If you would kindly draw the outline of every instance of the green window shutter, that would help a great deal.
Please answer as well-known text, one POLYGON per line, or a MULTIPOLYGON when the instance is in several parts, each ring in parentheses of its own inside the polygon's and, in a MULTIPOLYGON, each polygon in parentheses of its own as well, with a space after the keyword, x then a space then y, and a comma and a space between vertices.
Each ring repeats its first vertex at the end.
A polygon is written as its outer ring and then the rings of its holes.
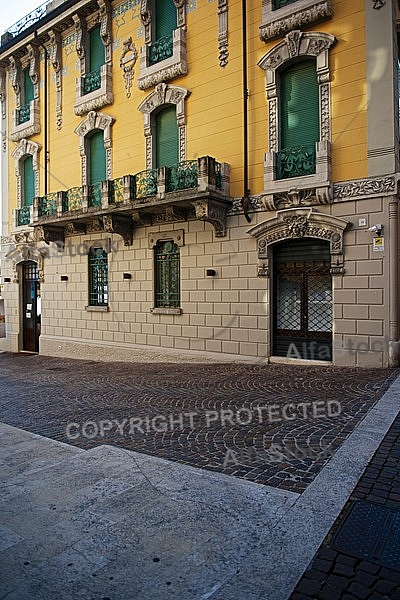
POLYGON ((156 167, 166 166, 169 167, 175 165, 179 162, 178 143, 178 129, 176 117, 176 111, 175 106, 169 106, 156 115, 156 167))
POLYGON ((27 68, 23 70, 23 77, 24 99, 24 104, 28 104, 30 101, 34 99, 34 86, 31 79, 29 75, 29 68, 27 68))
POLYGON ((106 151, 104 144, 103 131, 96 131, 89 139, 89 185, 106 180, 106 151))
POLYGON ((177 28, 177 10, 174 4, 173 0, 157 0, 156 13, 156 38, 157 40, 164 37, 171 36, 173 31, 177 28))
POLYGON ((281 73, 280 82, 280 118, 281 148, 289 148, 301 145, 303 146, 316 143, 320 139, 319 126, 319 89, 314 61, 304 61, 293 65, 281 73))
POLYGON ((91 72, 96 70, 100 68, 105 62, 105 49, 102 41, 100 35, 100 26, 97 26, 89 31, 89 39, 90 49, 89 54, 90 58, 89 63, 89 71, 91 72))
POLYGON ((31 206, 33 203, 33 199, 35 195, 35 180, 33 166, 33 157, 30 155, 25 158, 23 162, 23 202, 24 206, 31 206))

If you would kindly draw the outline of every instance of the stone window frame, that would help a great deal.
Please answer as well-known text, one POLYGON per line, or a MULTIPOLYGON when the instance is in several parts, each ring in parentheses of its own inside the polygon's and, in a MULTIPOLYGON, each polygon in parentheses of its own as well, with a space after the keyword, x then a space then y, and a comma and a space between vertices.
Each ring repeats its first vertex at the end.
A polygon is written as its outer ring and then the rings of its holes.
POLYGON ((112 54, 112 44, 113 40, 112 31, 112 10, 110 0, 98 0, 99 10, 86 17, 78 13, 73 15, 76 37, 76 50, 80 64, 80 76, 76 80, 76 98, 74 108, 74 113, 79 116, 113 103, 112 54), (87 94, 83 94, 83 89, 84 79, 87 69, 87 60, 88 32, 94 27, 100 24, 100 36, 105 48, 105 63, 101 68, 101 83, 100 88, 87 94))
POLYGON ((138 106, 138 110, 144 114, 144 128, 146 155, 146 169, 153 169, 153 161, 155 140, 153 118, 154 111, 158 112, 162 106, 172 105, 176 105, 176 115, 178 130, 178 146, 179 162, 186 161, 186 100, 191 92, 185 88, 163 83, 159 83, 153 92, 147 96, 143 102, 138 106))
POLYGON ((17 209, 23 208, 23 196, 22 192, 23 182, 23 173, 22 162, 25 157, 31 155, 34 173, 35 191, 35 195, 36 197, 40 195, 40 169, 39 154, 42 147, 38 143, 24 139, 21 140, 21 141, 12 153, 15 163, 15 171, 17 183, 17 209))
MULTIPOLYGON (((153 269, 154 267, 154 252, 158 242, 172 241, 179 247, 183 247, 185 244, 185 229, 178 229, 176 230, 172 230, 161 232, 150 232, 148 235, 148 245, 153 257, 153 269)), ((178 315, 182 314, 182 307, 176 307, 171 308, 161 307, 156 307, 153 305, 150 309, 150 313, 157 314, 178 315)), ((153 304, 155 300, 155 278, 156 274, 154 270, 153 279, 153 304)), ((181 262, 180 264, 180 272, 181 270, 181 262)))
POLYGON ((264 156, 264 203, 276 208, 274 194, 280 194, 293 190, 310 190, 317 204, 324 204, 332 201, 331 168, 331 115, 330 88, 331 74, 329 66, 329 50, 337 40, 333 35, 322 32, 303 32, 295 29, 285 36, 284 40, 278 43, 261 58, 257 65, 266 72, 266 91, 268 106, 268 150, 264 156), (316 59, 316 71, 319 88, 319 95, 320 141, 316 143, 316 174, 280 180, 276 180, 276 154, 279 150, 279 70, 296 60, 310 57, 316 59))
POLYGON ((312 25, 333 17, 333 13, 332 0, 298 0, 279 9, 273 10, 273 0, 262 0, 262 22, 259 28, 259 33, 261 40, 266 42, 272 39, 286 35, 291 30, 312 25))
POLYGON ((173 32, 173 54, 171 57, 152 65, 149 64, 149 56, 153 33, 152 18, 152 12, 154 4, 152 0, 141 0, 140 13, 140 17, 144 28, 145 36, 145 44, 140 49, 140 74, 138 78, 138 86, 140 90, 145 90, 155 86, 159 83, 184 75, 188 74, 187 55, 186 30, 186 8, 187 0, 173 0, 177 11, 177 27, 173 32))
POLYGON ((96 130, 102 130, 103 132, 104 145, 106 150, 106 176, 108 180, 112 180, 112 153, 113 147, 112 143, 111 128, 116 119, 104 113, 98 113, 95 111, 90 111, 86 118, 82 121, 74 131, 79 137, 79 147, 81 159, 81 180, 83 186, 88 185, 88 180, 87 176, 88 170, 88 162, 89 158, 85 141, 87 135, 96 130))
POLYGON ((110 267, 108 259, 108 255, 110 254, 110 245, 107 239, 105 244, 101 241, 96 240, 94 241, 84 241, 83 244, 87 249, 87 286, 88 296, 90 296, 90 254, 92 249, 102 249, 107 256, 107 304, 98 305, 94 304, 89 304, 89 297, 88 299, 88 303, 85 307, 85 311, 90 312, 109 312, 110 310, 109 285, 110 281, 109 277, 110 267))
POLYGON ((40 133, 40 80, 39 51, 38 47, 31 44, 26 45, 26 54, 20 58, 13 54, 9 59, 12 86, 15 94, 16 107, 13 111, 12 115, 11 136, 11 141, 18 142, 21 140, 40 133), (22 103, 22 86, 23 70, 29 67, 29 75, 33 85, 34 91, 34 98, 30 102, 30 117, 28 121, 18 124, 18 113, 22 103))
POLYGON ((344 246, 343 239, 345 230, 350 226, 349 222, 337 217, 318 212, 310 207, 278 210, 276 216, 260 223, 246 232, 257 240, 258 250, 258 277, 270 277, 270 247, 277 243, 288 239, 311 238, 330 241, 331 269, 331 275, 341 275, 345 274, 344 263, 344 246))

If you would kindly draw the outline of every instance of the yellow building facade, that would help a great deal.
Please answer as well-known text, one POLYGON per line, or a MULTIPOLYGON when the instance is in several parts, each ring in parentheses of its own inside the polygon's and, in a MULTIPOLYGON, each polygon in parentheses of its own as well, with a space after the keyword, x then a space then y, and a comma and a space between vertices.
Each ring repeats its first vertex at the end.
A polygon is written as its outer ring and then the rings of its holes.
POLYGON ((139 349, 241 360, 298 362, 373 367, 398 366, 398 174, 399 168, 397 6, 396 0, 233 0, 91 1, 55 0, 2 35, 0 51, 0 91, 2 114, 1 292, 6 323, 0 349, 63 356, 129 361, 139 349))

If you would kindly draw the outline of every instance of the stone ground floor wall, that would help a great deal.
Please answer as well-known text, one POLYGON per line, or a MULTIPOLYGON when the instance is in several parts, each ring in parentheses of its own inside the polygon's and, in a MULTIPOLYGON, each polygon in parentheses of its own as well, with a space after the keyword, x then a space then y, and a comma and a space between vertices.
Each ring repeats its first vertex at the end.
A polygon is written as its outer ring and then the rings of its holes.
MULTIPOLYGON (((167 352, 208 353, 212 356, 230 359, 271 360, 271 285, 273 273, 268 277, 258 277, 257 241, 247 232, 254 226, 274 217, 275 212, 262 210, 252 214, 252 223, 248 224, 242 214, 227 217, 227 237, 217 238, 211 224, 196 220, 136 228, 132 246, 124 246, 121 236, 101 232, 66 238, 64 252, 57 252, 55 245, 40 244, 44 253, 41 288, 42 310, 40 354, 110 360, 129 360, 139 350, 147 347, 167 352), (154 275, 153 252, 154 240, 170 235, 182 235, 180 248, 181 274, 181 314, 157 314, 151 310, 154 305, 154 275), (88 248, 98 240, 108 247, 109 281, 109 310, 88 310, 88 248), (215 276, 206 276, 207 269, 215 270, 215 276), (124 273, 131 273, 131 279, 124 279, 124 273)), ((390 260, 388 239, 391 235, 389 221, 389 198, 376 197, 341 202, 312 208, 315 212, 327 214, 350 222, 343 236, 345 274, 333 274, 333 363, 339 366, 388 367, 390 297, 389 278, 390 260), (373 236, 368 228, 377 223, 384 225, 384 251, 374 251, 373 236)), ((7 337, 0 348, 18 352, 21 348, 20 282, 14 281, 18 276, 18 257, 14 243, 2 246, 2 276, 11 279, 4 286, 7 337)), ((31 258, 36 254, 32 244, 31 258)), ((273 253, 273 244, 267 251, 273 253)))

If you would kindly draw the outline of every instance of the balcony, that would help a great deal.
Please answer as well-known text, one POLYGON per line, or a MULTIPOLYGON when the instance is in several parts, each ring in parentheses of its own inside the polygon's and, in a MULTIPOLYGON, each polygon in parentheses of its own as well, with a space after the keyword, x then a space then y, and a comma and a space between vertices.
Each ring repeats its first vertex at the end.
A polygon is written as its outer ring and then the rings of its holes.
POLYGON ((17 125, 20 125, 29 121, 30 119, 30 102, 28 102, 28 103, 20 107, 17 111, 17 125))
POLYGON ((23 226, 29 226, 32 219, 32 206, 25 206, 15 211, 15 221, 14 225, 18 227, 23 226))
POLYGON ((65 191, 54 192, 34 199, 33 214, 26 217, 28 224, 36 228, 36 238, 47 242, 64 240, 65 235, 84 234, 101 231, 120 234, 123 238, 125 245, 132 245, 134 227, 194 219, 210 222, 213 226, 217 237, 226 236, 226 212, 231 204, 229 193, 229 165, 217 162, 214 158, 206 156, 194 160, 182 162, 173 166, 147 170, 109 180, 103 181, 90 186, 75 187, 65 191))
POLYGON ((316 151, 315 144, 312 145, 292 147, 283 149, 276 154, 276 178, 280 180, 283 179, 312 175, 316 173, 316 151))
POLYGON ((172 36, 168 36, 154 41, 149 48, 149 64, 153 65, 164 60, 173 56, 173 40, 172 36))
POLYGON ((82 87, 82 94, 85 95, 90 93, 101 88, 101 67, 91 72, 86 74, 83 78, 82 87))

